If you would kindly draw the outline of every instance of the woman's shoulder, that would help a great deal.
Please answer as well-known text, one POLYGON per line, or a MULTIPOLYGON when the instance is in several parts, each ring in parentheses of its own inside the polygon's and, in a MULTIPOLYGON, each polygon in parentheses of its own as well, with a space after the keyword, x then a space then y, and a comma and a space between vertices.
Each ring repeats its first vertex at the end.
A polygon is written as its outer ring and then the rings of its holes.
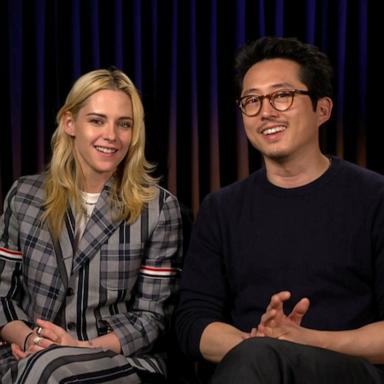
POLYGON ((146 205, 150 211, 159 213, 164 210, 171 210, 176 212, 180 210, 179 202, 175 194, 174 194, 165 188, 159 185, 154 185, 155 193, 149 201, 147 201, 146 205))
POLYGON ((156 190, 156 192, 154 200, 157 201, 164 202, 169 201, 173 201, 177 202, 178 200, 175 194, 170 191, 167 189, 159 185, 157 185, 154 187, 156 190))
POLYGON ((28 201, 37 200, 43 200, 44 196, 44 174, 37 174, 35 175, 28 175, 19 177, 13 184, 9 194, 16 195, 19 199, 28 201))
POLYGON ((45 178, 45 174, 43 173, 39 173, 41 174, 26 175, 22 176, 17 179, 17 181, 19 184, 28 185, 36 187, 39 187, 43 185, 44 183, 45 178))

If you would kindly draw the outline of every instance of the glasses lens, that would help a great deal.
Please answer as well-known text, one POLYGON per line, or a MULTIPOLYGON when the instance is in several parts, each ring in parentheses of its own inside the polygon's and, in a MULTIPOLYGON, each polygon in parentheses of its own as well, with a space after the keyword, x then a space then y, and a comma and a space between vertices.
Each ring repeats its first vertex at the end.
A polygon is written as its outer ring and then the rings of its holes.
POLYGON ((283 91, 278 91, 273 93, 271 96, 271 102, 274 108, 279 111, 285 111, 290 108, 293 102, 294 95, 294 91, 286 90, 281 90, 283 91))
POLYGON ((261 102, 260 97, 254 95, 250 95, 245 97, 241 99, 240 104, 242 110, 246 115, 250 116, 255 115, 259 112, 261 104, 261 102))

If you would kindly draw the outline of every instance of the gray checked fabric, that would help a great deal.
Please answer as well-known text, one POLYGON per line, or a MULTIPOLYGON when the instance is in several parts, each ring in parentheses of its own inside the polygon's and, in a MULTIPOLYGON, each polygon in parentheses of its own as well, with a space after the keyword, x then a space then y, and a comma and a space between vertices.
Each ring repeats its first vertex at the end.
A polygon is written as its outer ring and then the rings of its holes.
MULTIPOLYGON (((165 374, 164 362, 157 347, 167 328, 173 307, 172 297, 178 288, 178 273, 180 269, 182 246, 182 226, 179 205, 176 198, 167 191, 158 186, 157 197, 147 204, 138 220, 129 226, 126 222, 114 222, 109 202, 110 185, 106 185, 98 200, 81 239, 75 245, 75 212, 69 207, 66 216, 65 225, 58 245, 54 245, 48 228, 40 222, 44 199, 43 175, 21 177, 12 187, 5 200, 4 211, 0 221, 0 327, 13 320, 23 320, 31 326, 37 318, 53 321, 81 340, 88 340, 106 333, 110 328, 116 333, 123 348, 120 356, 107 351, 82 348, 57 347, 44 351, 44 358, 36 355, 17 363, 10 353, 10 348, 7 344, 0 346, 0 375, 3 383, 20 382, 30 383, 39 382, 29 376, 34 364, 40 365, 40 369, 55 365, 58 377, 66 377, 66 370, 57 366, 59 360, 77 368, 72 371, 78 374, 85 371, 92 377, 109 373, 111 381, 96 381, 101 382, 117 382, 114 375, 123 372, 135 382, 136 370, 165 374)), ((49 383, 49 375, 45 377, 49 383)))

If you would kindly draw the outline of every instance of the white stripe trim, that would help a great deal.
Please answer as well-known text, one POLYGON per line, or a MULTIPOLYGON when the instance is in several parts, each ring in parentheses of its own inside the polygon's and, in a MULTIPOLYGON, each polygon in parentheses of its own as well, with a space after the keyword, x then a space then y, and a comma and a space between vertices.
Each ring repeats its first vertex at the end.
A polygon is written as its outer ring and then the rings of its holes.
POLYGON ((171 268, 164 268, 148 266, 142 266, 140 270, 141 273, 146 275, 153 276, 172 276, 177 274, 178 270, 174 268, 170 267, 171 268))
POLYGON ((12 250, 0 247, 0 257, 2 256, 7 259, 21 261, 22 259, 22 253, 19 251, 12 250))

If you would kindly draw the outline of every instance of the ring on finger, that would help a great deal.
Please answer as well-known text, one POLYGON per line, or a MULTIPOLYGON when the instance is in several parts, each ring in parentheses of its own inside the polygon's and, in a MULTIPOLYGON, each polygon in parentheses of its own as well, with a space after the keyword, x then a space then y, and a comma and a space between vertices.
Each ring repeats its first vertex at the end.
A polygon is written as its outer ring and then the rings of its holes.
POLYGON ((32 340, 33 342, 33 344, 38 345, 39 345, 39 344, 42 339, 41 337, 37 336, 32 340))
POLYGON ((42 327, 39 326, 38 328, 37 326, 36 333, 39 337, 40 336, 42 335, 42 331, 43 331, 42 327))

